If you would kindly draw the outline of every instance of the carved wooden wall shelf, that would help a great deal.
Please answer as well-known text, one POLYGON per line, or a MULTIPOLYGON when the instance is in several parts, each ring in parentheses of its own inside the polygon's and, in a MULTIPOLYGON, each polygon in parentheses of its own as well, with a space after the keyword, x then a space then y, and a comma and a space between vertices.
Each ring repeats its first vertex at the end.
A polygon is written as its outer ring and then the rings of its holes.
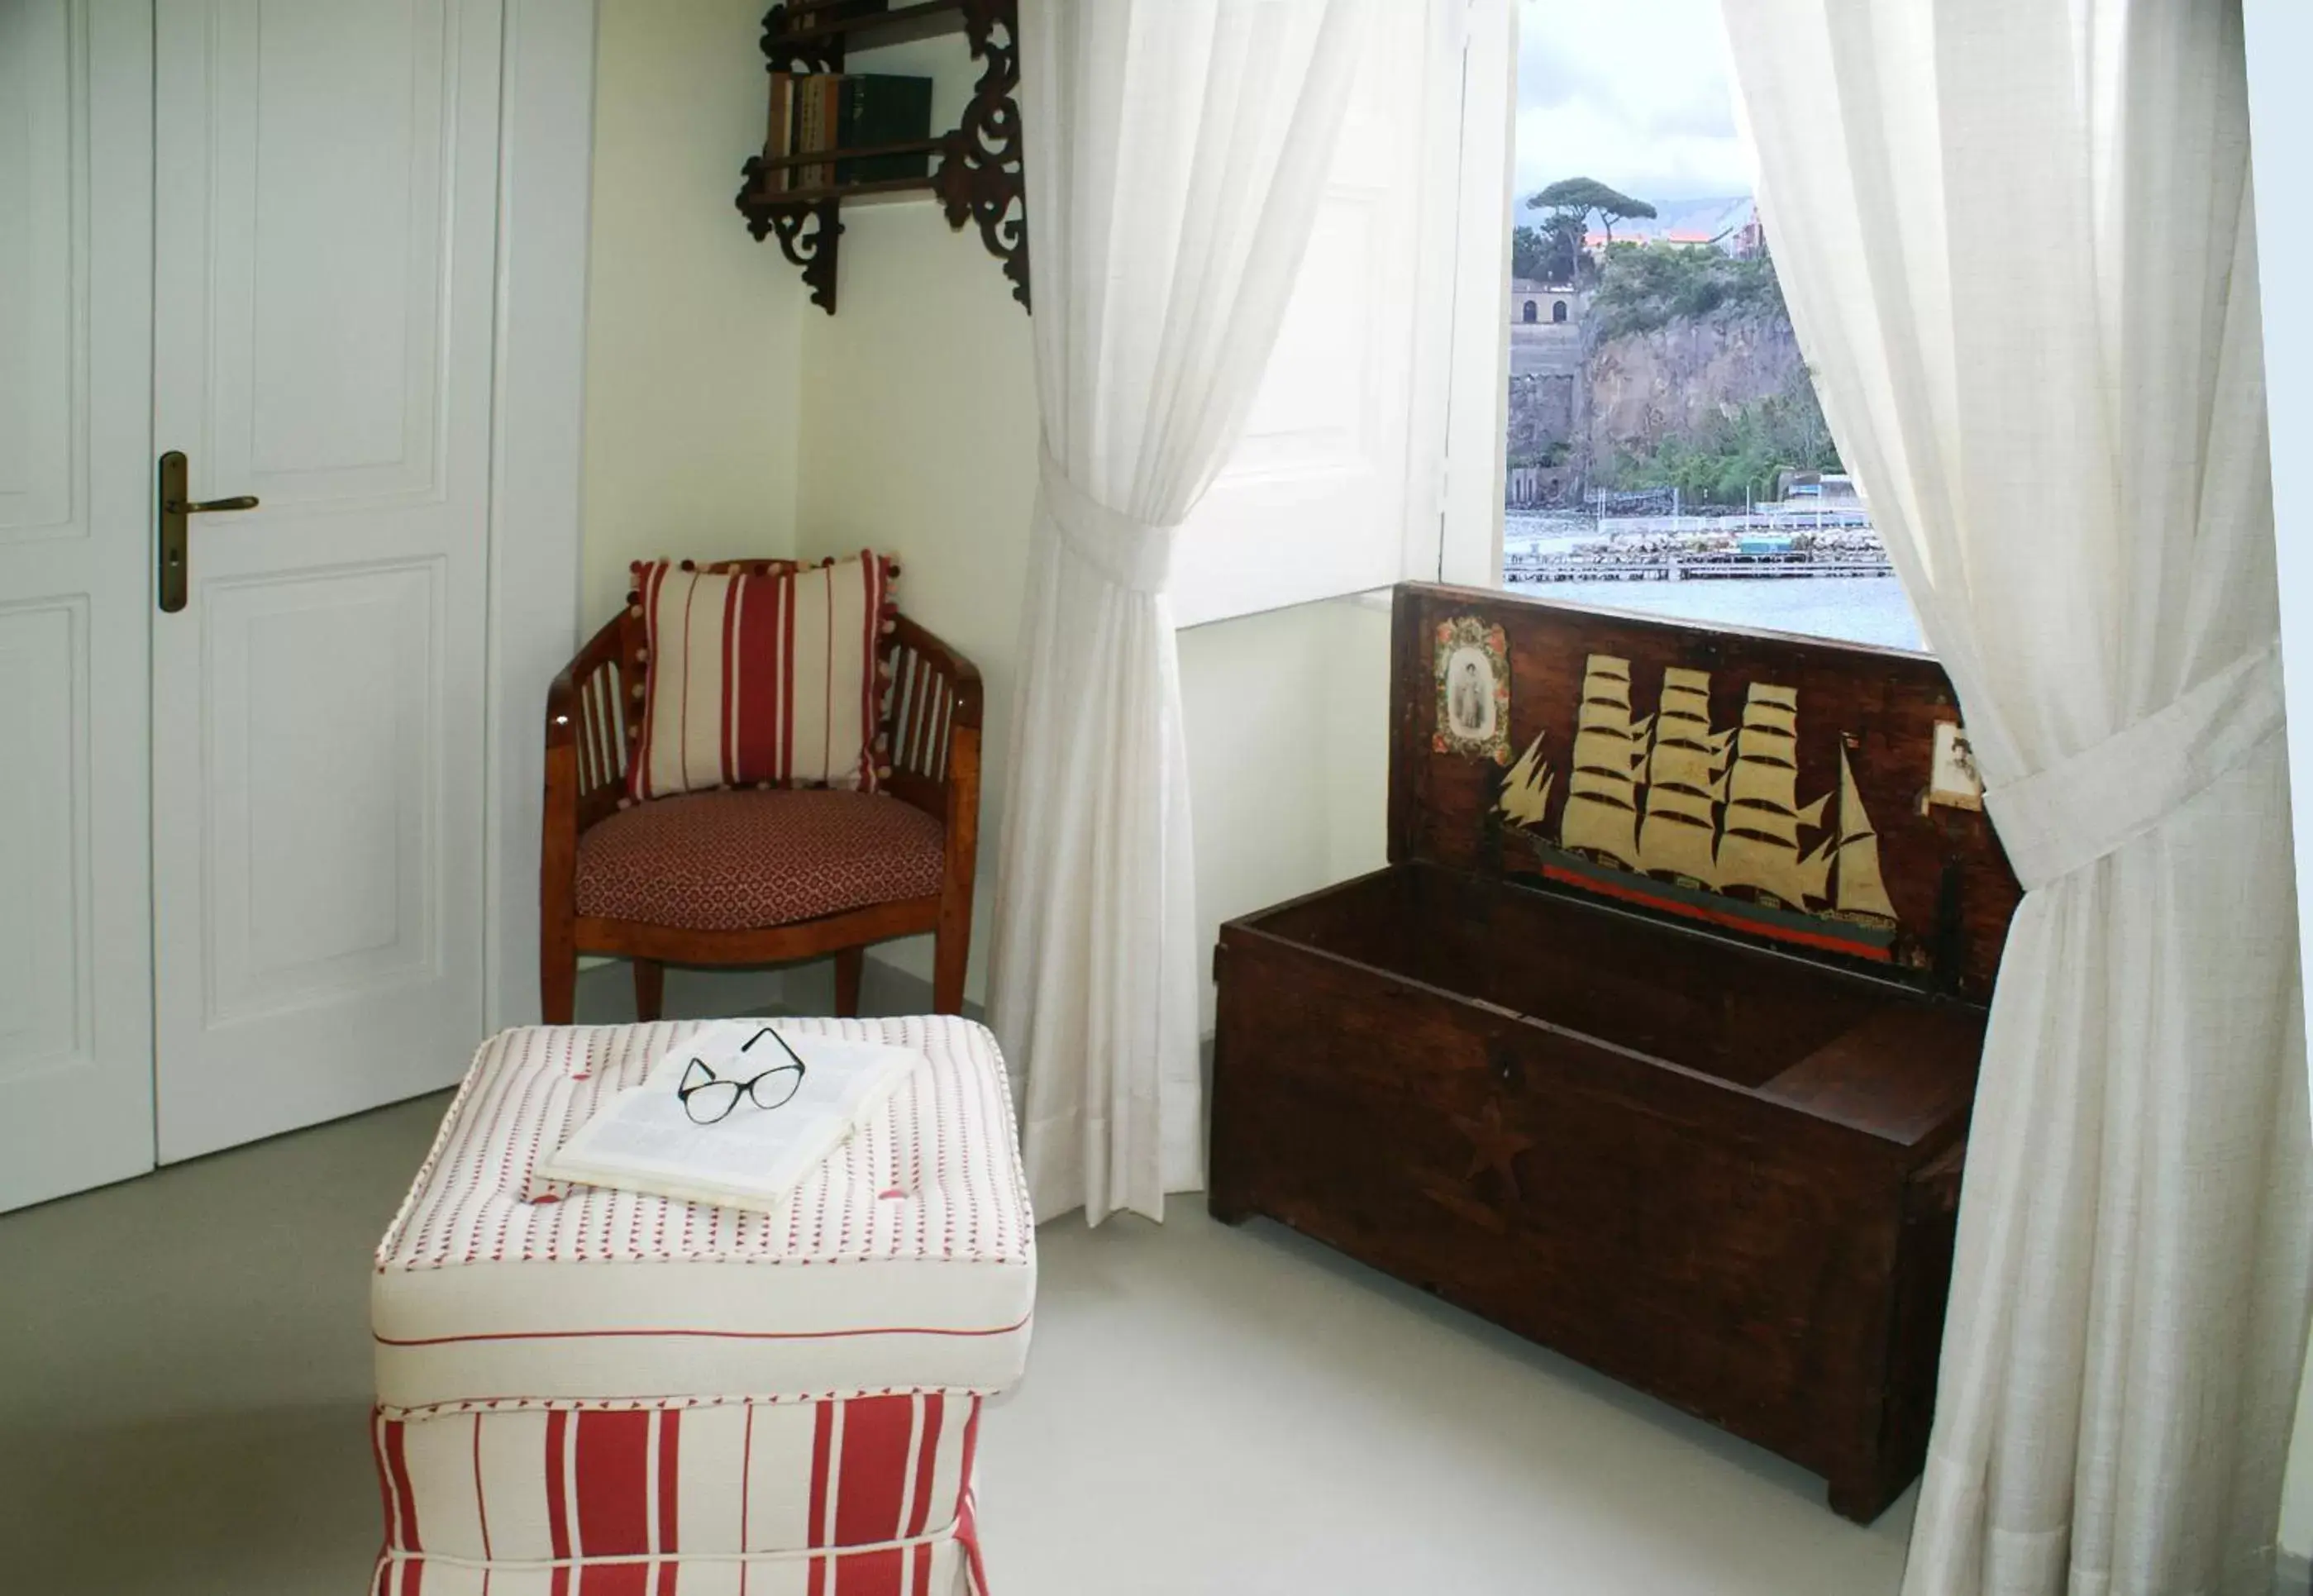
POLYGON ((1018 82, 1016 0, 937 0, 895 4, 887 0, 788 0, 766 13, 761 44, 769 72, 840 72, 849 48, 962 31, 983 68, 958 127, 932 139, 747 161, 735 204, 758 241, 775 235, 785 256, 799 269, 814 302, 831 315, 836 310, 838 241, 842 232, 841 205, 847 198, 928 189, 939 197, 951 227, 974 223, 1025 309, 1030 303, 1018 82), (867 155, 919 153, 936 157, 930 175, 852 181, 779 190, 770 187, 773 175, 783 167, 867 155))

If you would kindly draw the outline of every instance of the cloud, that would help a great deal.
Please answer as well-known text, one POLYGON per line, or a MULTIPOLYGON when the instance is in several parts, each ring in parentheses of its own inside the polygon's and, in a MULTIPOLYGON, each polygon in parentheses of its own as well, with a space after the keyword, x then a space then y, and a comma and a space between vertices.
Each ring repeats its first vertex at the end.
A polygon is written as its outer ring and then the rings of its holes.
POLYGON ((1746 194, 1753 189, 1753 163, 1737 134, 1733 113, 1734 83, 1717 0, 1518 0, 1519 52, 1517 171, 1521 197, 1559 178, 1585 174, 1654 202, 1746 194))

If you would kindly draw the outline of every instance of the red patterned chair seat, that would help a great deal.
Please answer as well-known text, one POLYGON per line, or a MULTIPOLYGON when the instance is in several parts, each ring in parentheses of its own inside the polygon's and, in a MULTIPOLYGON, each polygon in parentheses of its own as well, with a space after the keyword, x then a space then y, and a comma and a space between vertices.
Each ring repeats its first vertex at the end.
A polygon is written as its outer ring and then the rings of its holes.
POLYGON ((937 896, 943 881, 942 822, 905 802, 884 794, 815 789, 722 791, 649 801, 608 817, 580 835, 576 860, 576 902, 578 915, 702 931, 759 929, 812 919, 884 902, 937 896))

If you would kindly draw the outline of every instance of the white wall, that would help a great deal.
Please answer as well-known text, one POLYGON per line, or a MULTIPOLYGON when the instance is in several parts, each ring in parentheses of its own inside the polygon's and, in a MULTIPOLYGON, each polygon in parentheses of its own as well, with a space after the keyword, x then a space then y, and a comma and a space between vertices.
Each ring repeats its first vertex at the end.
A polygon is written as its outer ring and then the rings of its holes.
POLYGON ((582 628, 588 634, 614 610, 628 587, 628 563, 636 557, 774 556, 792 551, 800 317, 819 314, 774 242, 756 243, 732 204, 744 158, 761 147, 768 92, 758 40, 763 0, 601 0, 586 363, 582 628))
MULTIPOLYGON (((1035 475, 1037 425, 1028 320, 973 230, 953 233, 933 204, 914 202, 851 208, 841 244, 838 316, 805 319, 797 549, 807 555, 875 545, 901 557, 901 606, 979 664, 988 689, 987 760, 972 996, 981 997, 995 859, 1007 794, 1003 769, 1035 475)), ((1384 847, 1387 617, 1350 601, 1310 606, 1188 630, 1180 640, 1198 859, 1200 916, 1209 935, 1221 919, 1378 865, 1384 847)), ((924 970, 928 949, 901 946, 886 955, 924 970)))
MULTIPOLYGON (((1180 635, 1182 684, 1192 782, 1201 947, 1209 957, 1222 921, 1382 866, 1385 863, 1390 621, 1386 609, 1350 600, 1317 603, 1195 627, 1180 635)), ((1208 1031, 1213 1024, 1212 988, 1207 982, 1201 1019, 1208 1031)))
MULTIPOLYGON (((2313 145, 2313 103, 2303 92, 2300 65, 2313 56, 2313 12, 2300 0, 2246 0, 2245 15, 2260 259, 2285 677, 2291 713, 2290 747, 2301 953, 2308 960, 2307 989, 2313 992, 2313 311, 2299 285, 2299 266, 2313 250, 2313 176, 2303 156, 2313 145)), ((2282 1548, 2300 1558, 2313 1553, 2313 1380, 2300 1395, 2281 1531, 2282 1548)))

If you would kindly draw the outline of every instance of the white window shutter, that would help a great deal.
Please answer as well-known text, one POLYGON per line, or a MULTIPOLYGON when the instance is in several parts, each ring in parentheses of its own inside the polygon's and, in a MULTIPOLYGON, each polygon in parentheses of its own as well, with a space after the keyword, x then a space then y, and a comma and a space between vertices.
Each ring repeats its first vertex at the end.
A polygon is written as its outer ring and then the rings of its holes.
POLYGON ((1515 54, 1509 0, 1432 0, 1428 5, 1375 4, 1368 49, 1304 266, 1262 390, 1234 456, 1183 529, 1171 592, 1177 624, 1188 626, 1388 585, 1407 575, 1481 581, 1499 567, 1510 120, 1515 54), (1447 473, 1448 448, 1477 451, 1478 458, 1447 473))

